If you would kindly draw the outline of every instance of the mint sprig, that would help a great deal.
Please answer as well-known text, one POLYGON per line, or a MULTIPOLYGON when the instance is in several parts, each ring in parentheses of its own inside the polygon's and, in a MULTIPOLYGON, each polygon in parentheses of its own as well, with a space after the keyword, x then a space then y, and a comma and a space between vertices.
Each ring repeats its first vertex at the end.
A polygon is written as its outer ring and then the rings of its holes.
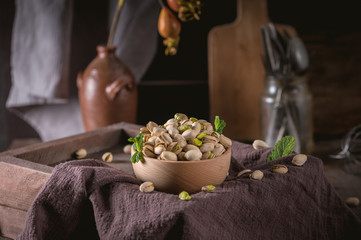
POLYGON ((133 142, 133 148, 135 151, 135 153, 131 156, 130 160, 132 163, 136 163, 140 161, 144 161, 142 149, 143 149, 143 133, 139 133, 135 138, 131 137, 127 140, 130 142, 133 142))
POLYGON ((220 120, 219 116, 215 116, 214 124, 215 128, 216 129, 214 130, 220 134, 222 134, 223 130, 226 125, 226 122, 224 120, 220 120))
POLYGON ((289 155, 293 152, 295 145, 295 138, 291 136, 285 136, 278 141, 272 150, 267 159, 267 162, 289 155))

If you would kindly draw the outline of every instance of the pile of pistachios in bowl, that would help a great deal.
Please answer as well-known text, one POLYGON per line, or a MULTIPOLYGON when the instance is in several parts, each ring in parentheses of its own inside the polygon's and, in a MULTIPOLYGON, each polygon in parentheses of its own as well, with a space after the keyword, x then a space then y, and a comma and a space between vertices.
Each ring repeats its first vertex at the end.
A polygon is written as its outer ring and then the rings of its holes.
POLYGON ((222 131, 226 124, 222 119, 221 121, 217 115, 215 119, 214 126, 209 122, 205 120, 192 117, 188 118, 188 116, 182 113, 176 113, 173 118, 169 119, 165 124, 159 125, 152 121, 148 122, 145 127, 141 128, 140 132, 143 136, 142 152, 145 157, 156 158, 161 160, 180 161, 195 161, 215 158, 221 155, 231 147, 232 143, 231 139, 223 135, 222 131))

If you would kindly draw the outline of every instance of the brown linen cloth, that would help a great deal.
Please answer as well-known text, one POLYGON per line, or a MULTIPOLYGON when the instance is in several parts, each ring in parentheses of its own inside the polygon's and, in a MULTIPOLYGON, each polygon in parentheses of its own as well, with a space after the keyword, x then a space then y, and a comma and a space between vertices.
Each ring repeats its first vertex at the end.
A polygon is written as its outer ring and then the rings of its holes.
POLYGON ((292 155, 267 163, 266 159, 271 149, 255 150, 249 145, 233 141, 230 174, 226 181, 217 187, 214 193, 199 192, 191 195, 191 201, 182 201, 175 195, 161 192, 143 193, 139 191, 139 181, 133 176, 108 166, 97 160, 84 160, 72 161, 56 166, 52 175, 29 209, 25 226, 18 239, 165 239, 317 239, 360 239, 361 221, 345 204, 325 177, 321 160, 311 156, 302 168, 291 164, 292 155), (237 173, 244 168, 259 169, 264 172, 264 178, 260 180, 253 180, 247 177, 236 177, 237 173), (270 172, 273 164, 286 164, 290 171, 286 174, 278 174, 270 172))

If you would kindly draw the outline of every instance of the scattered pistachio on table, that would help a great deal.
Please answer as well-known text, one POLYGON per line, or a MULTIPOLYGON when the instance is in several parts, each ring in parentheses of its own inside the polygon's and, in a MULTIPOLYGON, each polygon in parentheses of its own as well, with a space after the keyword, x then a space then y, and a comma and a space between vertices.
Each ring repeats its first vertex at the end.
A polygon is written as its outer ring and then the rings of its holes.
POLYGON ((245 169, 241 171, 237 174, 237 177, 240 177, 246 174, 247 173, 249 173, 253 171, 249 169, 245 169))
POLYGON ((303 165, 307 160, 307 155, 303 154, 298 154, 294 156, 292 160, 292 164, 296 165, 297 166, 303 166, 303 165))
POLYGON ((102 160, 105 162, 112 162, 113 160, 113 154, 111 152, 107 152, 102 155, 102 160))
POLYGON ((261 149, 268 148, 268 144, 262 140, 258 140, 258 139, 254 141, 252 145, 255 150, 259 150, 261 149))
POLYGON ((272 168, 272 172, 283 174, 287 173, 288 171, 288 170, 287 166, 280 164, 275 164, 277 165, 273 165, 272 168))
POLYGON ((141 192, 150 193, 148 192, 153 192, 154 190, 154 184, 151 182, 144 182, 140 185, 139 189, 141 192))
POLYGON ((207 186, 203 186, 201 189, 201 191, 205 192, 209 192, 210 193, 215 191, 216 187, 213 185, 205 185, 207 186))
POLYGON ((214 126, 209 122, 205 120, 192 117, 188 118, 188 116, 182 113, 176 113, 173 118, 166 121, 162 126, 152 121, 148 122, 145 127, 141 128, 140 131, 143 135, 142 152, 144 156, 162 160, 183 161, 193 161, 211 159, 220 156, 230 148, 232 144, 232 140, 222 134, 223 129, 227 124, 217 116, 215 117, 214 126))
POLYGON ((256 170, 249 175, 250 177, 251 178, 256 180, 260 180, 262 179, 264 175, 262 171, 258 170, 256 170))
POLYGON ((360 202, 359 198, 355 197, 350 197, 346 199, 346 204, 350 206, 351 207, 357 207, 360 203, 360 202))
POLYGON ((191 198, 191 197, 188 192, 184 191, 183 191, 179 194, 179 198, 182 200, 190 200, 191 198))
POLYGON ((87 156, 87 152, 86 149, 82 148, 78 150, 75 152, 75 156, 78 160, 79 159, 83 158, 87 156))
POLYGON ((128 144, 123 147, 123 152, 127 154, 130 154, 131 153, 131 149, 132 145, 130 144, 128 144))

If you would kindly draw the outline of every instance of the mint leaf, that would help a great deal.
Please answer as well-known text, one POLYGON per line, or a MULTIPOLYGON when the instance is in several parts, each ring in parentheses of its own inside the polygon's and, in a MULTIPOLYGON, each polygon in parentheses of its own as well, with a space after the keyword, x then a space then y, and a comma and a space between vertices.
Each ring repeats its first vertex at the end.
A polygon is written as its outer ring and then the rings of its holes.
POLYGON ((131 137, 127 140, 130 142, 135 142, 135 139, 132 137, 131 137))
POLYGON ((137 153, 139 152, 135 152, 131 157, 130 160, 132 163, 136 163, 137 162, 136 157, 137 159, 137 153))
POLYGON ((226 125, 226 124, 224 120, 220 120, 219 116, 215 116, 214 127, 215 125, 215 131, 219 133, 220 134, 222 134, 223 130, 226 125))
POLYGON ((135 138, 132 138, 132 137, 128 139, 129 142, 133 142, 134 143, 132 146, 135 151, 135 153, 131 156, 130 160, 132 163, 136 163, 140 161, 144 161, 143 156, 142 150, 143 148, 143 133, 139 133, 135 138))
POLYGON ((275 146, 272 150, 268 157, 267 162, 289 155, 293 152, 295 145, 295 138, 291 136, 285 136, 278 141, 275 146))
POLYGON ((143 161, 143 152, 139 152, 135 153, 137 154, 136 158, 136 162, 143 161))

